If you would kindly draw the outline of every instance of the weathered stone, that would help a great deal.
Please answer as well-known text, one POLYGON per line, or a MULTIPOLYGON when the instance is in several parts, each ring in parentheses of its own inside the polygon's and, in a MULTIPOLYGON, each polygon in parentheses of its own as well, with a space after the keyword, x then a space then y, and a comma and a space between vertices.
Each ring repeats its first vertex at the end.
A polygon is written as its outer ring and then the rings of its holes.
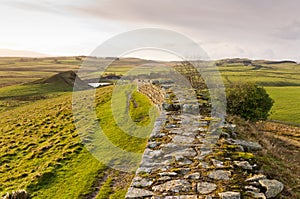
POLYGON ((162 106, 164 110, 169 111, 176 111, 180 110, 180 105, 178 104, 173 104, 163 103, 162 106))
POLYGON ((136 173, 138 174, 145 173, 149 173, 147 174, 151 173, 152 169, 152 168, 140 166, 137 170, 136 173))
POLYGON ((192 164, 192 161, 187 158, 180 156, 176 156, 175 158, 179 165, 183 166, 184 165, 188 165, 192 164))
POLYGON ((206 132, 207 130, 207 128, 201 127, 200 126, 197 130, 201 132, 206 132))
POLYGON ((154 193, 150 191, 143 189, 136 188, 130 187, 128 190, 128 191, 125 198, 128 199, 137 199, 146 197, 150 197, 154 195, 154 193))
POLYGON ((259 193, 251 191, 247 191, 245 192, 251 195, 251 197, 252 197, 256 199, 266 199, 266 197, 263 193, 259 193))
POLYGON ((205 169, 209 168, 209 164, 205 162, 201 162, 200 161, 199 166, 205 169))
POLYGON ((222 132, 220 136, 223 138, 230 138, 230 134, 225 132, 222 132))
POLYGON ((204 127, 208 126, 208 121, 200 121, 196 123, 196 126, 199 127, 204 127))
POLYGON ((156 142, 148 142, 148 143, 147 147, 151 149, 152 149, 160 145, 162 143, 156 142))
POLYGON ((167 196, 163 198, 165 199, 197 199, 197 195, 184 195, 180 196, 167 196))
POLYGON ((170 149, 170 148, 165 150, 165 153, 169 153, 164 157, 184 156, 185 157, 192 157, 197 155, 196 151, 192 148, 189 148, 178 146, 176 148, 170 149))
POLYGON ((201 182, 197 184, 197 192, 201 194, 208 194, 214 191, 215 189, 216 191, 217 185, 212 183, 206 182, 201 182))
POLYGON ((178 129, 180 128, 176 129, 172 129, 171 128, 170 133, 175 134, 177 134, 182 135, 185 131, 182 129, 178 129))
POLYGON ((193 113, 193 106, 190 104, 183 104, 182 109, 183 112, 186 113, 193 113))
POLYGON ((234 161, 234 165, 235 165, 245 170, 252 170, 252 167, 248 161, 234 161))
POLYGON ((262 146, 259 144, 255 142, 248 141, 242 140, 235 140, 234 143, 239 145, 243 147, 245 150, 250 151, 255 151, 262 150, 262 146))
POLYGON ((219 195, 221 199, 240 199, 241 197, 240 193, 238 192, 224 192, 217 194, 219 195))
POLYGON ((152 187, 153 192, 154 191, 163 192, 169 192, 169 191, 177 193, 182 192, 187 192, 191 190, 191 185, 188 181, 184 180, 174 180, 155 186, 152 187))
POLYGON ((186 179, 199 179, 200 177, 200 173, 199 172, 195 172, 197 173, 188 174, 183 177, 186 179))
POLYGON ((265 194, 267 198, 271 198, 276 196, 283 190, 284 186, 282 183, 276 180, 272 180, 264 179, 263 180, 259 180, 260 185, 266 188, 267 190, 265 194))
POLYGON ((29 199, 30 197, 29 193, 25 190, 18 190, 16 191, 11 192, 13 193, 7 193, 4 197, 3 195, 2 199, 29 199))
POLYGON ((158 178, 158 181, 167 181, 172 179, 172 178, 168 176, 164 176, 160 178, 158 178))
POLYGON ((175 124, 168 124, 164 127, 167 128, 169 129, 170 128, 177 128, 177 125, 175 124))
POLYGON ((234 131, 236 127, 236 126, 237 125, 228 123, 224 125, 224 129, 225 128, 231 131, 234 131))
POLYGON ((260 187, 261 186, 259 182, 257 181, 251 181, 253 182, 249 182, 248 181, 249 185, 257 187, 260 187))
POLYGON ((186 174, 192 170, 189 168, 176 168, 176 172, 179 174, 185 175, 186 174))
POLYGON ((213 199, 213 197, 209 195, 205 196, 204 195, 200 195, 199 194, 198 199, 213 199))
POLYGON ((231 175, 231 172, 230 171, 220 170, 215 170, 217 171, 213 171, 208 174, 208 177, 213 179, 220 180, 229 180, 231 175))
POLYGON ((183 136, 181 135, 177 135, 173 137, 172 141, 177 144, 190 144, 194 141, 194 137, 183 136))
POLYGON ((149 137, 153 139, 154 137, 154 139, 157 138, 161 138, 166 136, 166 134, 164 133, 156 133, 158 134, 154 134, 149 137))
MULTIPOLYGON (((195 139, 195 138, 198 134, 194 132, 190 131, 187 129, 184 133, 180 134, 183 136, 192 137, 195 139)), ((193 141, 194 141, 194 140, 193 139, 193 141)))
MULTIPOLYGON (((207 144, 202 144, 202 146, 197 149, 202 153, 198 156, 199 157, 195 157, 200 160, 201 160, 205 157, 212 152, 211 144, 209 143, 207 144)), ((203 140, 203 142, 205 141, 207 140, 203 140)))
POLYGON ((150 186, 153 184, 153 180, 139 177, 135 177, 132 183, 132 185, 133 187, 142 188, 150 186))
POLYGON ((257 174, 253 176, 247 179, 246 178, 246 182, 250 182, 257 181, 262 179, 266 179, 266 176, 261 174, 257 174))
POLYGON ((163 173, 158 173, 158 175, 163 176, 175 176, 179 175, 175 172, 161 172, 163 173))
POLYGON ((216 168, 224 168, 224 164, 223 166, 224 163, 221 161, 215 159, 211 159, 211 160, 213 164, 216 168))
POLYGON ((162 156, 162 152, 161 150, 157 150, 145 149, 144 154, 144 158, 150 158, 148 159, 156 158, 162 156))
POLYGON ((256 187, 252 186, 245 186, 245 189, 253 192, 259 193, 260 191, 260 189, 256 187))

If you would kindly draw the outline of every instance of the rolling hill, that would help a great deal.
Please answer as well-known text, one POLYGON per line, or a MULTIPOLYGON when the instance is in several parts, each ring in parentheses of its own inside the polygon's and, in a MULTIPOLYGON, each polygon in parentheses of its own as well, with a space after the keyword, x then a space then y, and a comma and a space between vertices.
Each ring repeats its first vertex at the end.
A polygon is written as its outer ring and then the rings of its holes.
MULTIPOLYGON (((74 125, 74 121, 72 109, 72 90, 77 71, 86 57, 52 57, 50 58, 0 58, 0 121, 0 195, 14 190, 25 189, 35 198, 105 198, 116 199, 123 198, 133 176, 133 173, 125 173, 111 169, 101 163, 91 155, 83 145, 74 125)), ((254 81, 264 86, 275 102, 270 119, 278 120, 300 124, 299 117, 300 110, 299 99, 300 72, 298 63, 293 62, 247 61, 238 59, 221 62, 218 66, 226 84, 235 81, 254 81)), ((298 191, 297 184, 299 183, 295 165, 299 165, 299 158, 295 158, 299 152, 299 129, 288 125, 272 123, 261 127, 256 131, 248 130, 256 127, 244 121, 237 120, 241 135, 259 140, 266 149, 260 155, 260 161, 269 175, 281 180, 287 185, 283 198, 296 197, 293 193, 298 191), (283 134, 284 128, 290 129, 283 134), (253 133, 247 134, 242 134, 249 131, 253 133)), ((110 140, 124 150, 140 152, 144 150, 147 139, 137 139, 123 133, 116 123, 111 108, 111 97, 114 86, 97 88, 95 101, 98 124, 102 126, 110 140)), ((140 126, 150 122, 149 111, 152 105, 148 98, 139 93, 134 93, 130 106, 130 117, 140 126)), ((144 64, 159 63, 126 57, 112 63, 106 72, 120 75, 128 70, 144 64)), ((112 59, 96 58, 107 63, 112 59)), ((163 63, 167 66, 171 66, 177 62, 163 63)), ((86 86, 85 82, 81 82, 83 87, 86 86)), ((86 91, 80 91, 84 96, 86 91)))

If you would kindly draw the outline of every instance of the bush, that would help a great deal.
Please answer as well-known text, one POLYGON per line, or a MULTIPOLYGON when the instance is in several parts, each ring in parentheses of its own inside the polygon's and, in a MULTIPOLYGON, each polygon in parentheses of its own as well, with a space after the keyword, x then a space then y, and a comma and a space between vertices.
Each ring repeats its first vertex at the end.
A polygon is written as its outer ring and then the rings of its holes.
POLYGON ((268 95, 265 89, 253 83, 242 83, 238 82, 240 83, 235 83, 230 85, 226 90, 227 98, 227 111, 229 114, 241 116, 243 118, 250 121, 255 122, 259 120, 266 120, 272 107, 274 102, 272 98, 268 95))

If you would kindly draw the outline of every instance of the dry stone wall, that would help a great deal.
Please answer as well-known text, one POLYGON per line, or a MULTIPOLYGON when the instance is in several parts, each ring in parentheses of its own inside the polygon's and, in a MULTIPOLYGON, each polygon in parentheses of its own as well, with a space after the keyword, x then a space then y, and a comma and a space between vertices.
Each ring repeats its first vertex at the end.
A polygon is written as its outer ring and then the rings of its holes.
POLYGON ((164 101, 164 95, 165 95, 162 89, 158 85, 156 86, 148 82, 143 81, 139 81, 138 84, 138 91, 147 96, 153 103, 157 105, 161 105, 164 101))
MULTIPOLYGON (((216 118, 212 118, 208 115, 204 115, 194 114, 190 111, 183 111, 184 103, 178 104, 178 101, 170 99, 164 99, 170 104, 174 103, 173 109, 165 105, 161 115, 157 120, 152 133, 149 139, 147 147, 144 152, 142 160, 126 196, 127 199, 136 199, 140 198, 153 199, 210 199, 217 198, 228 199, 251 198, 272 198, 277 196, 283 189, 283 184, 276 180, 271 180, 261 173, 260 168, 256 162, 252 152, 256 150, 260 150, 261 146, 257 143, 236 139, 235 124, 225 124, 219 129, 220 133, 215 144, 212 148, 205 148, 209 139, 206 138, 211 134, 208 127, 216 118)), ((154 103, 162 103, 161 97, 164 92, 158 91, 156 86, 143 84, 138 90, 147 95, 154 103), (152 99, 156 97, 157 95, 158 99, 152 99)), ((169 88, 165 96, 172 96, 169 88)))

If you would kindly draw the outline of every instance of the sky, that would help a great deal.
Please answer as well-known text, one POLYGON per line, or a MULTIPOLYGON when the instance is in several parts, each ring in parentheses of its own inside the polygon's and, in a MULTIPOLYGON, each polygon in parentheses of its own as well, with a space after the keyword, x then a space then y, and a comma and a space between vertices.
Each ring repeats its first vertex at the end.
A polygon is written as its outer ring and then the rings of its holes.
MULTIPOLYGON (((50 55, 61 56, 88 55, 102 43, 116 35, 132 30, 142 28, 157 28, 168 29, 186 35, 202 47, 211 59, 232 58, 237 57, 255 59, 284 60, 291 60, 300 61, 300 1, 295 0, 177 0, 45 0, 0 0, 0 49, 7 49, 23 51, 32 51, 50 55)), ((172 59, 164 53, 153 53, 144 51, 133 55, 149 58, 172 59)))

